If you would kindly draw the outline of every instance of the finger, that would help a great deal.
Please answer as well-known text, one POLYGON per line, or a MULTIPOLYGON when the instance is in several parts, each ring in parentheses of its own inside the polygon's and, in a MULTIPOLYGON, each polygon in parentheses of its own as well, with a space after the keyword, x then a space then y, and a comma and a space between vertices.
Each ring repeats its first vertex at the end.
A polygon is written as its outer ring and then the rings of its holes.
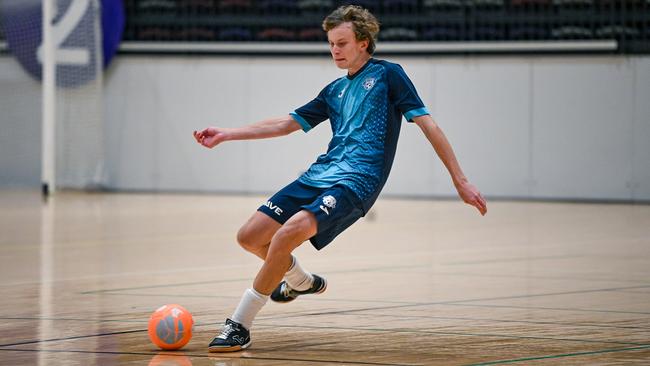
POLYGON ((473 205, 482 215, 482 208, 479 201, 477 200, 472 202, 471 203, 472 207, 473 205))
POLYGON ((487 212, 487 202, 483 196, 479 194, 478 197, 480 198, 481 202, 481 206, 483 206, 487 212))
POLYGON ((484 216, 487 212, 487 206, 484 199, 483 200, 481 196, 477 202, 476 201, 477 205, 476 208, 478 208, 479 212, 484 216))

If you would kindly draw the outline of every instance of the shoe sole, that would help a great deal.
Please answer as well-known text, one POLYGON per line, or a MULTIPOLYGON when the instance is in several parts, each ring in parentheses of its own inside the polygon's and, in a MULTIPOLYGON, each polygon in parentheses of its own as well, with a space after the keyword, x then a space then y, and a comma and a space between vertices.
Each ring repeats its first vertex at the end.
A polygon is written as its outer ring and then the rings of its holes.
MULTIPOLYGON (((322 289, 316 292, 310 294, 319 295, 317 294, 322 294, 327 288, 327 281, 324 277, 323 279, 322 277, 324 285, 322 289)), ((277 303, 284 304, 294 301, 297 297, 293 298, 289 299, 291 300, 283 301, 279 301, 272 299, 271 298, 272 301, 277 303)), ((303 294, 306 295, 310 295, 308 294, 303 294)), ((298 296, 302 296, 304 295, 300 295, 298 296)))
POLYGON ((234 352, 241 351, 247 348, 251 345, 252 341, 250 341, 244 345, 240 345, 228 347, 210 347, 208 348, 209 352, 213 353, 217 353, 234 352))

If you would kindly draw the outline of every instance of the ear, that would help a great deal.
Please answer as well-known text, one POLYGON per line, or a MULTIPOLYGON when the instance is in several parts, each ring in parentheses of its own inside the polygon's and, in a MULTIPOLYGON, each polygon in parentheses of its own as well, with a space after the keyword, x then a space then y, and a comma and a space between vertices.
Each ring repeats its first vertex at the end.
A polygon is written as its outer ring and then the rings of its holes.
POLYGON ((363 51, 367 50, 367 49, 369 45, 369 41, 367 40, 362 40, 364 41, 360 41, 359 44, 360 49, 363 51))

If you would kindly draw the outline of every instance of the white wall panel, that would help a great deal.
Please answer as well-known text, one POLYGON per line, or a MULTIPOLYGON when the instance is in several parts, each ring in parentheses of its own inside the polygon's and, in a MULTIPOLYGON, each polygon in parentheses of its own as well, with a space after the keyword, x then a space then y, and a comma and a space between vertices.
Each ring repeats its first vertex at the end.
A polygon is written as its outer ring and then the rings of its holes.
POLYGON ((245 59, 225 60, 206 58, 192 58, 188 59, 164 58, 154 61, 149 58, 119 59, 115 74, 107 80, 106 93, 107 135, 110 154, 108 162, 112 180, 111 185, 119 189, 136 189, 210 191, 242 191, 242 184, 250 179, 246 166, 248 155, 246 144, 228 143, 211 150, 196 145, 191 132, 212 125, 233 128, 248 112, 248 90, 245 82, 249 69, 249 63, 245 59))
POLYGON ((576 60, 558 59, 541 60, 534 63, 533 171, 536 183, 533 194, 537 197, 566 198, 595 198, 632 199, 629 184, 631 177, 632 122, 634 97, 633 82, 633 64, 622 58, 601 58, 590 60, 585 58, 576 60))
POLYGON ((0 187, 39 187, 41 180, 41 112, 41 94, 40 83, 28 76, 14 59, 2 56, 0 60, 0 187))
POLYGON ((154 63, 149 59, 132 59, 128 61, 128 66, 124 66, 124 60, 118 59, 113 72, 106 77, 105 110, 104 126, 106 133, 106 166, 108 173, 108 186, 123 189, 155 189, 159 187, 158 180, 156 173, 159 169, 159 163, 155 155, 155 145, 160 142, 158 110, 156 106, 158 102, 158 95, 159 63, 154 63))
MULTIPOLYGON (((650 199, 650 57, 405 57, 390 59, 403 65, 427 106, 451 142, 467 175, 488 196, 587 199, 650 199)), ((226 192, 273 192, 290 181, 326 150, 331 133, 327 122, 306 134, 299 131, 287 137, 263 141, 229 142, 210 151, 194 143, 190 132, 213 124, 224 127, 240 126, 263 118, 283 115, 311 100, 329 82, 342 74, 327 57, 134 57, 118 56, 105 78, 105 119, 108 188, 127 190, 164 190, 226 192)), ((40 173, 40 149, 33 146, 33 137, 40 139, 40 84, 32 80, 9 57, 0 57, 0 107, 0 184, 38 185, 40 173), (24 95, 39 104, 21 102, 24 95), (19 78, 24 89, 15 86, 19 78)), ((404 122, 394 168, 384 193, 398 195, 456 195, 448 175, 418 127, 404 122)))
MULTIPOLYGON (((529 162, 529 82, 530 74, 529 63, 524 60, 512 59, 470 59, 461 61, 454 59, 436 63, 436 108, 434 115, 447 135, 468 178, 484 191, 492 195, 505 196, 528 196, 529 162)), ((445 170, 437 169, 438 179, 442 182, 436 186, 435 194, 455 194, 445 170)))
POLYGON ((251 63, 240 60, 236 62, 222 62, 207 58, 202 58, 183 63, 180 74, 176 69, 179 65, 165 64, 161 74, 175 75, 162 79, 160 85, 161 89, 176 91, 165 96, 161 109, 161 140, 170 143, 157 145, 157 153, 164 166, 174 169, 160 169, 160 183, 163 189, 183 190, 187 187, 195 187, 201 190, 215 190, 236 191, 241 189, 241 182, 251 180, 247 170, 241 169, 250 157, 244 144, 222 144, 210 150, 196 144, 191 132, 213 125, 224 127, 235 127, 242 112, 249 109, 248 99, 250 94, 245 81, 251 63))
MULTIPOLYGON (((250 119, 239 119, 239 124, 246 124, 267 118, 286 115, 315 98, 322 89, 333 80, 343 75, 342 71, 333 66, 327 58, 310 58, 300 59, 288 58, 270 59, 262 58, 253 62, 249 78, 250 98, 247 104, 251 114, 250 119)), ((250 171, 252 178, 248 183, 248 190, 255 192, 265 192, 278 190, 299 176, 315 160, 318 155, 325 152, 331 135, 330 123, 326 121, 307 133, 300 130, 288 136, 274 139, 253 141, 249 142, 250 162, 245 168, 250 171)))
POLYGON ((633 169, 632 190, 634 199, 639 200, 650 200, 650 63, 647 58, 634 58, 635 71, 635 112, 632 131, 633 131, 633 141, 632 164, 633 169))

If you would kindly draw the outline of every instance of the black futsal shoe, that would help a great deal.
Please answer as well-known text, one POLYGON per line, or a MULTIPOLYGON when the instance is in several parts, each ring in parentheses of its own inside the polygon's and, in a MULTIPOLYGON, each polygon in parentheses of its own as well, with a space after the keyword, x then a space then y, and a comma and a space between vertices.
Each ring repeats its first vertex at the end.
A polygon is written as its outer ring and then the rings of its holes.
POLYGON ((242 325, 230 319, 226 319, 224 327, 220 334, 211 341, 209 345, 209 352, 236 352, 248 348, 251 344, 250 332, 242 325))
POLYGON ((308 289, 303 291, 299 291, 291 288, 286 282, 287 281, 282 281, 270 296, 271 300, 275 302, 285 303, 292 301, 301 295, 312 294, 319 294, 324 292, 327 287, 327 283, 325 279, 315 274, 312 274, 313 278, 312 286, 308 289))

